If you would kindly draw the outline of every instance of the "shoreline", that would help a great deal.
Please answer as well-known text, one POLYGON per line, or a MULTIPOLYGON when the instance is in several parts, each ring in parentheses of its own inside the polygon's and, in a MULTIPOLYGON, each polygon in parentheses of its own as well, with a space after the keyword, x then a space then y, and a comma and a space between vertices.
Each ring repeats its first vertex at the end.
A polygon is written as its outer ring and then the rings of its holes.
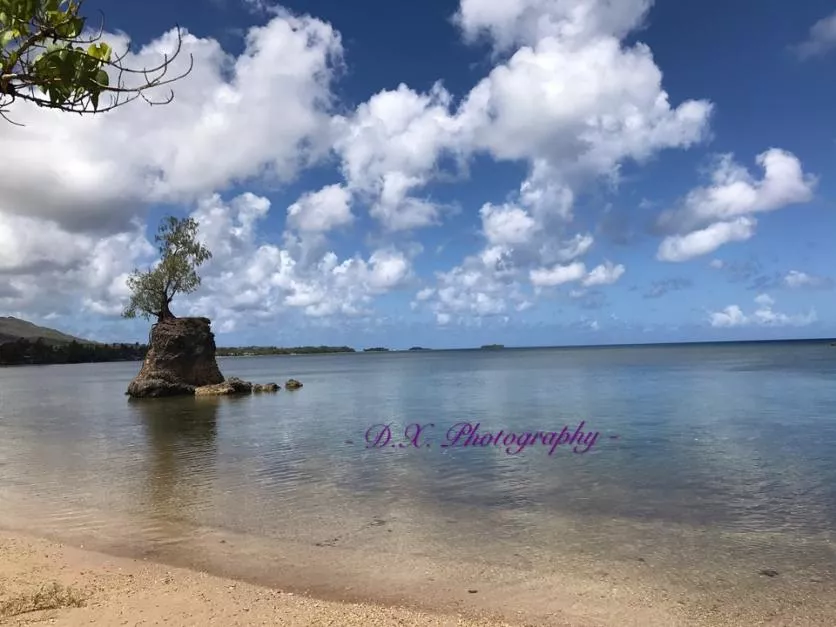
MULTIPOLYGON (((248 535, 217 527, 197 527, 181 521, 159 519, 142 523, 110 512, 105 519, 81 510, 60 514, 7 499, 12 511, 0 511, 0 605, 9 598, 9 582, 17 582, 17 594, 32 594, 54 582, 93 590, 92 610, 63 609, 60 624, 154 624, 195 625, 217 618, 222 624, 355 625, 453 625, 483 627, 717 627, 729 625, 831 626, 836 615, 836 582, 828 572, 795 569, 781 559, 755 560, 745 572, 730 564, 717 563, 704 570, 686 554, 657 555, 652 559, 619 560, 588 556, 581 560, 567 552, 550 556, 547 569, 532 556, 519 555, 523 563, 467 561, 462 554, 448 553, 445 557, 404 550, 402 534, 371 524, 356 532, 352 546, 248 535), (142 619, 126 623, 116 609, 127 607, 142 619), (776 568, 781 576, 766 576, 757 568, 776 568), (276 622, 276 595, 280 596, 282 622, 276 622), (242 597, 229 597, 231 589, 242 597)), ((624 548, 631 553, 642 547, 620 526, 624 548)), ((9 623, 0 616, 0 624, 30 625, 32 617, 24 616, 9 623)), ((687 546, 689 535, 683 535, 678 545, 687 546)))
POLYGON ((366 602, 354 603, 326 600, 213 575, 197 570, 169 566, 148 560, 114 556, 21 533, 1 530, 0 539, 0 624, 27 625, 48 621, 71 627, 94 623, 115 625, 132 624, 203 625, 207 624, 242 625, 266 624, 372 626, 376 625, 486 627, 514 627, 523 623, 510 623, 494 617, 429 612, 404 606, 366 602))

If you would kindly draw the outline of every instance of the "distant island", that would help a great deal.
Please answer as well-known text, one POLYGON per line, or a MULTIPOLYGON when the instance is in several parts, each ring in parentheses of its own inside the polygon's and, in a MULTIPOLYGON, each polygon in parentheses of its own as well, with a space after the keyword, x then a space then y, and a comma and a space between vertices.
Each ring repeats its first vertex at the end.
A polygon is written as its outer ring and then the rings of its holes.
POLYGON ((319 354, 342 353, 354 353, 356 349, 346 346, 311 346, 289 347, 277 347, 250 346, 246 347, 225 347, 217 348, 216 353, 217 356, 253 356, 276 355, 296 355, 319 354))
POLYGON ((503 349, 506 347, 502 344, 486 344, 488 345, 484 345, 480 346, 481 350, 496 350, 503 349))
POLYGON ((409 349, 407 350, 412 351, 427 351, 432 349, 416 346, 409 349))
POLYGON ((390 349, 383 347, 374 347, 372 348, 367 348, 363 349, 363 352, 388 352, 390 349))

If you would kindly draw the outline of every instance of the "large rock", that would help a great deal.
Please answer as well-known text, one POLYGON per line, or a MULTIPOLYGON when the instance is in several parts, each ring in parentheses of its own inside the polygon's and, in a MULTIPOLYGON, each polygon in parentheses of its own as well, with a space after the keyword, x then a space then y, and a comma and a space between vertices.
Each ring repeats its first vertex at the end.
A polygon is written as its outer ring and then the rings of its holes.
POLYGON ((142 367, 136 378, 129 384, 127 394, 134 397, 155 397, 194 394, 197 387, 221 384, 224 380, 215 359, 216 347, 209 319, 201 318, 179 318, 169 319, 159 322, 152 327, 149 349, 142 367))

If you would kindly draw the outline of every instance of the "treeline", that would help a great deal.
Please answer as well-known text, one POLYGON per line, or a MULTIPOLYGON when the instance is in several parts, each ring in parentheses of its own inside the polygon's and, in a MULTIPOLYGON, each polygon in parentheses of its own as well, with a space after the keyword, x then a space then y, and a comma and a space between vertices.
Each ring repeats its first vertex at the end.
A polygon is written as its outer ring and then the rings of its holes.
POLYGON ((68 343, 56 344, 46 342, 41 338, 33 340, 22 338, 0 344, 0 365, 49 364, 68 364, 81 363, 143 360, 148 349, 146 345, 136 344, 86 344, 73 341, 68 343))
POLYGON ((216 355, 221 356, 251 356, 274 355, 318 354, 333 353, 352 353, 356 350, 347 346, 336 347, 330 346, 313 346, 291 347, 287 348, 279 347, 250 346, 248 347, 221 347, 216 349, 216 355))

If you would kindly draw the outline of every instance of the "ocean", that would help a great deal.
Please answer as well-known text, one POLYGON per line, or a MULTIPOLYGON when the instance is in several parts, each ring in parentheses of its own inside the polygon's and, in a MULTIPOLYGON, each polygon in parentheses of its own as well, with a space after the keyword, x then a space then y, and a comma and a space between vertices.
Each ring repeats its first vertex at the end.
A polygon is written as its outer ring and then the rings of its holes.
POLYGON ((218 359, 223 374, 257 382, 303 381, 303 390, 233 398, 130 399, 123 394, 139 362, 0 368, 0 526, 116 553, 145 557, 269 584, 343 597, 412 598, 420 579, 423 591, 488 586, 511 604, 523 585, 531 593, 552 576, 575 582, 611 580, 679 606, 684 617, 789 615, 794 599, 823 611, 836 590, 836 349, 826 342, 768 342, 764 343, 369 353, 218 359))

